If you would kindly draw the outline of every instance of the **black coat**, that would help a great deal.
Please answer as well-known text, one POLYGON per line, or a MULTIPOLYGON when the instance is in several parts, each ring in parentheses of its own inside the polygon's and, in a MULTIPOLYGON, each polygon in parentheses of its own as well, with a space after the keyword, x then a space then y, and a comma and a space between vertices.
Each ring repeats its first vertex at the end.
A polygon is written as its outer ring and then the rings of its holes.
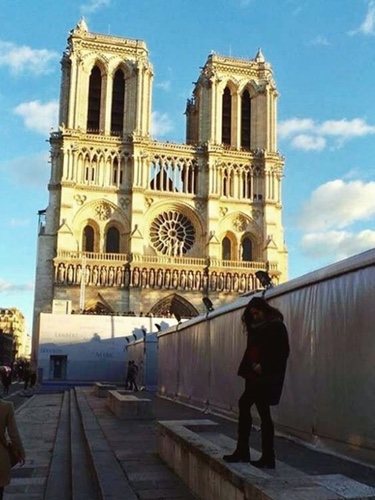
POLYGON ((280 399, 284 380, 289 350, 288 334, 284 323, 279 319, 274 319, 265 322, 255 327, 248 325, 248 337, 247 348, 238 370, 238 375, 246 379, 248 383, 259 395, 263 399, 271 405, 277 405, 280 399), (254 361, 254 356, 261 367, 261 374, 257 375, 252 368, 254 361))

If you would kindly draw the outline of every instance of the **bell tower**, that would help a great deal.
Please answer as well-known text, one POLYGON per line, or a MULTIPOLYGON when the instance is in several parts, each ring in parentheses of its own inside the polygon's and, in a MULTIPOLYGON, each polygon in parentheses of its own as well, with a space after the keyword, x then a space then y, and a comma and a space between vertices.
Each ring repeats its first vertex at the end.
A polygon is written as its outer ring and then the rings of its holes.
POLYGON ((90 33, 84 20, 81 20, 72 31, 68 41, 68 47, 62 58, 62 76, 59 123, 64 125, 68 129, 84 131, 88 133, 115 134, 122 135, 135 133, 142 136, 149 136, 151 115, 151 94, 153 73, 148 58, 148 52, 145 42, 138 40, 132 40, 90 33))

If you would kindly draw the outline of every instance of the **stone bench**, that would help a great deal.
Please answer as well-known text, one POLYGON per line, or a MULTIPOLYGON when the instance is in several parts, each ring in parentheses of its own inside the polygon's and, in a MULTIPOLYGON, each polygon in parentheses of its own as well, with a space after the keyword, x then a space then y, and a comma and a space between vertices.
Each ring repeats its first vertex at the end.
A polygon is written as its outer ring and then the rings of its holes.
POLYGON ((151 399, 139 398, 126 391, 111 390, 108 391, 107 404, 108 408, 115 414, 117 418, 124 420, 131 419, 149 419, 153 418, 152 403, 151 399))
MULTIPOLYGON (((227 436, 219 433, 204 431, 205 427, 216 426, 214 422, 204 419, 186 421, 164 421, 158 422, 158 452, 161 457, 187 485, 197 497, 203 500, 247 500, 252 498, 260 500, 318 500, 329 500, 347 498, 375 498, 375 489, 340 474, 315 475, 311 476, 297 469, 279 461, 276 462, 276 469, 270 470, 258 469, 246 463, 228 464, 222 458, 223 454, 232 453, 237 443, 227 436), (199 426, 198 433, 190 429, 195 426, 199 426)), ((259 452, 251 449, 251 456, 255 461, 259 456, 259 452)))
POLYGON ((97 397, 102 398, 106 398, 109 390, 116 390, 117 386, 113 384, 106 383, 96 382, 94 386, 93 392, 97 397))

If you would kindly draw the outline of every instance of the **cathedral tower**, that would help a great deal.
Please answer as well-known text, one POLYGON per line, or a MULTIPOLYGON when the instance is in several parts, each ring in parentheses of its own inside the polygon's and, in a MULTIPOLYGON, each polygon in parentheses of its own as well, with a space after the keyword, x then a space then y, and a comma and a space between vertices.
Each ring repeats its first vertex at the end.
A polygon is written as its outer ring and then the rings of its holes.
POLYGON ((51 312, 55 304, 66 303, 77 312, 81 310, 122 314, 128 312, 159 315, 173 313, 188 317, 202 311, 202 297, 207 296, 217 305, 230 301, 240 294, 259 287, 254 272, 267 269, 275 282, 285 281, 287 274, 287 254, 283 239, 281 192, 283 159, 277 151, 276 136, 276 106, 277 92, 270 67, 259 50, 255 59, 241 59, 213 54, 209 56, 200 74, 186 108, 187 124, 187 144, 154 141, 150 136, 152 79, 153 71, 145 42, 89 32, 82 20, 71 32, 62 61, 59 130, 51 134, 51 172, 48 209, 40 213, 34 319, 34 335, 38 329, 39 312, 51 312))

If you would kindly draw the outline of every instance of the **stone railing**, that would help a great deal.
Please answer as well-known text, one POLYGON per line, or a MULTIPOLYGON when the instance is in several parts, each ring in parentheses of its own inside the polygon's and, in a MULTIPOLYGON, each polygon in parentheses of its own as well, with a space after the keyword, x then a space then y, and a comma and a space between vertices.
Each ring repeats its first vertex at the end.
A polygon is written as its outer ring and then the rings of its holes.
MULTIPOLYGON (((55 276, 55 284, 63 286, 79 286, 84 278, 85 286, 131 288, 145 288, 196 291, 203 293, 213 292, 244 293, 261 287, 255 275, 257 270, 267 270, 266 262, 250 262, 201 259, 200 258, 145 255, 110 254, 102 253, 70 251, 60 251, 54 260, 55 276)), ((267 266, 271 275, 277 276, 277 264, 272 264, 267 266)))

